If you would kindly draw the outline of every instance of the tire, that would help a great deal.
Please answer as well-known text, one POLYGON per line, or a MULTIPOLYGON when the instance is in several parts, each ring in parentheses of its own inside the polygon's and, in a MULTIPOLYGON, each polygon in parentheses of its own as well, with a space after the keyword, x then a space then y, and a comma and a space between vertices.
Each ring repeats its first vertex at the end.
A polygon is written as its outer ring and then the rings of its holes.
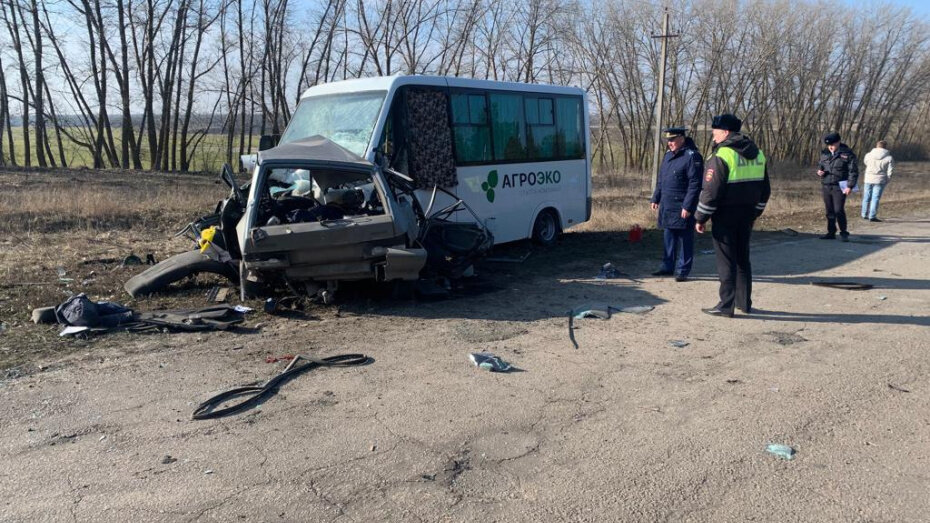
POLYGON ((225 277, 234 282, 239 278, 234 265, 215 261, 197 250, 193 250, 173 256, 151 267, 129 279, 124 285, 125 290, 133 297, 143 296, 162 290, 170 284, 191 275, 204 272, 217 274, 225 277))
POLYGON ((545 209, 538 214, 533 227, 532 236, 532 240, 536 243, 542 246, 550 246, 555 244, 561 231, 556 212, 551 209, 545 209))

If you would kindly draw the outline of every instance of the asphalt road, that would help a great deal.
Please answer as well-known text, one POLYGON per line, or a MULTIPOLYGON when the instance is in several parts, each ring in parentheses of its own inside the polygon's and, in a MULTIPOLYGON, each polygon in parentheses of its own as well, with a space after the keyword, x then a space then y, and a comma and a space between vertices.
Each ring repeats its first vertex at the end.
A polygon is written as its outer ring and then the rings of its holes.
POLYGON ((618 252, 615 262, 632 278, 603 281, 592 280, 600 261, 567 257, 547 270, 501 264, 491 289, 454 300, 417 304, 360 303, 299 318, 252 319, 252 333, 116 335, 112 346, 46 362, 43 372, 0 381, 0 521, 156 521, 549 521, 664 520, 685 521, 925 521, 930 510, 930 219, 914 219, 855 225, 852 243, 826 242, 809 235, 760 235, 753 245, 756 314, 728 319, 703 316, 698 308, 714 304, 717 286, 712 255, 699 255, 691 282, 649 277, 656 262, 618 252), (245 414, 214 421, 192 421, 194 405, 231 386, 268 379, 287 363, 265 363, 268 356, 296 353, 324 356, 361 351, 375 359, 368 367, 314 370, 284 385, 278 394, 245 414), (584 303, 656 306, 651 312, 576 321, 577 351, 569 343, 566 309, 584 303), (494 352, 521 369, 505 375, 474 368, 466 355, 477 350, 494 352), (872 290, 852 291, 817 287, 809 283, 821 279, 872 284, 872 290), (766 452, 768 443, 790 445, 796 453, 790 462, 766 452))

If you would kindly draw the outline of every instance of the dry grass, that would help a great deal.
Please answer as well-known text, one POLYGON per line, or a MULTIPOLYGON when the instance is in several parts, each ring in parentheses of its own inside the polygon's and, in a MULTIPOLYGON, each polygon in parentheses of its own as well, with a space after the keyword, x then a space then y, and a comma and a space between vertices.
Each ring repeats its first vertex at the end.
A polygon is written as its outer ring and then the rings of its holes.
MULTIPOLYGON (((0 232, 14 235, 76 231, 99 233, 112 231, 171 232, 198 216, 210 212, 218 200, 226 194, 225 186, 217 183, 215 176, 135 172, 118 172, 83 170, 62 171, 0 171, 0 232)), ((649 180, 640 173, 621 173, 610 175, 596 175, 592 219, 574 231, 625 231, 636 223, 648 229, 655 226, 655 214, 649 208, 649 180)), ((803 175, 809 168, 783 167, 772 174, 773 194, 766 212, 758 224, 763 229, 790 227, 819 226, 822 221, 822 202, 816 177, 803 175)), ((929 163, 902 163, 882 202, 883 209, 888 211, 905 210, 916 202, 930 202, 929 163)), ((861 194, 854 194, 847 203, 847 212, 854 217, 861 202, 861 194)))
POLYGON ((71 230, 84 231, 134 230, 139 231, 163 231, 170 228, 176 228, 200 215, 208 213, 226 193, 225 185, 218 185, 213 176, 177 175, 143 172, 100 172, 85 170, 65 171, 26 171, 0 173, 0 232, 18 234, 62 232, 71 230))
MULTIPOLYGON (((650 192, 648 180, 644 180, 641 174, 622 173, 595 176, 592 216, 590 221, 574 229, 578 231, 606 231, 627 230, 636 223, 646 228, 655 228, 656 217, 649 207, 650 192)), ((800 168, 784 166, 771 173, 772 193, 766 212, 756 226, 761 229, 778 229, 790 227, 800 230, 807 228, 824 228, 823 207, 819 182, 810 168, 800 168)), ((882 197, 880 215, 891 213, 906 213, 916 205, 930 203, 930 164, 923 162, 909 162, 899 164, 892 182, 882 197)), ((847 213, 850 218, 857 218, 861 202, 861 193, 854 193, 847 201, 847 213)))

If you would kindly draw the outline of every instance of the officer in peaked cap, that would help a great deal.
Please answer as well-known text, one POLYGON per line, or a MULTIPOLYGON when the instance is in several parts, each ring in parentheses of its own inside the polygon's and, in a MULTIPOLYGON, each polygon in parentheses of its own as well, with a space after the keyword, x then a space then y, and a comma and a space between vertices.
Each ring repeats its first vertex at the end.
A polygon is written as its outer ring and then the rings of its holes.
POLYGON ((823 139, 826 148, 822 150, 817 173, 820 178, 827 222, 827 233, 819 238, 826 240, 835 239, 838 228, 841 241, 848 241, 847 220, 845 210, 845 202, 848 195, 856 186, 859 175, 857 156, 846 144, 842 143, 840 135, 834 131, 825 135, 823 139))
POLYGON ((703 159, 692 139, 686 136, 687 129, 683 127, 670 127, 664 130, 664 135, 668 148, 660 165, 656 187, 650 202, 652 209, 657 212, 658 226, 664 229, 664 250, 661 267, 652 274, 658 276, 667 276, 676 275, 676 281, 683 282, 687 280, 693 263, 694 231, 694 213, 696 209, 701 188, 703 168, 703 159))

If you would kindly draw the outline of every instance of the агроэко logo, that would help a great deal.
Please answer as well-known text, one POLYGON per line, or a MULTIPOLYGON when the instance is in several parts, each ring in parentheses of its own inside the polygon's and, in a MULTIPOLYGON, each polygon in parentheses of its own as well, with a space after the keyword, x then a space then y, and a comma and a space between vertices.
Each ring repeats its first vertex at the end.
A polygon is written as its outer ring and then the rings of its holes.
POLYGON ((497 170, 491 170, 488 174, 486 182, 482 182, 481 187, 485 193, 487 198, 490 203, 493 203, 495 198, 495 193, 494 189, 498 183, 498 174, 497 170))
MULTIPOLYGON (((519 188, 539 186, 552 186, 561 183, 561 173, 557 170, 539 170, 537 171, 504 174, 501 181, 500 190, 511 188, 519 188)), ((481 183, 481 188, 485 193, 489 202, 493 203, 495 199, 495 188, 497 188, 500 177, 497 170, 491 170, 487 176, 487 180, 481 183)))

